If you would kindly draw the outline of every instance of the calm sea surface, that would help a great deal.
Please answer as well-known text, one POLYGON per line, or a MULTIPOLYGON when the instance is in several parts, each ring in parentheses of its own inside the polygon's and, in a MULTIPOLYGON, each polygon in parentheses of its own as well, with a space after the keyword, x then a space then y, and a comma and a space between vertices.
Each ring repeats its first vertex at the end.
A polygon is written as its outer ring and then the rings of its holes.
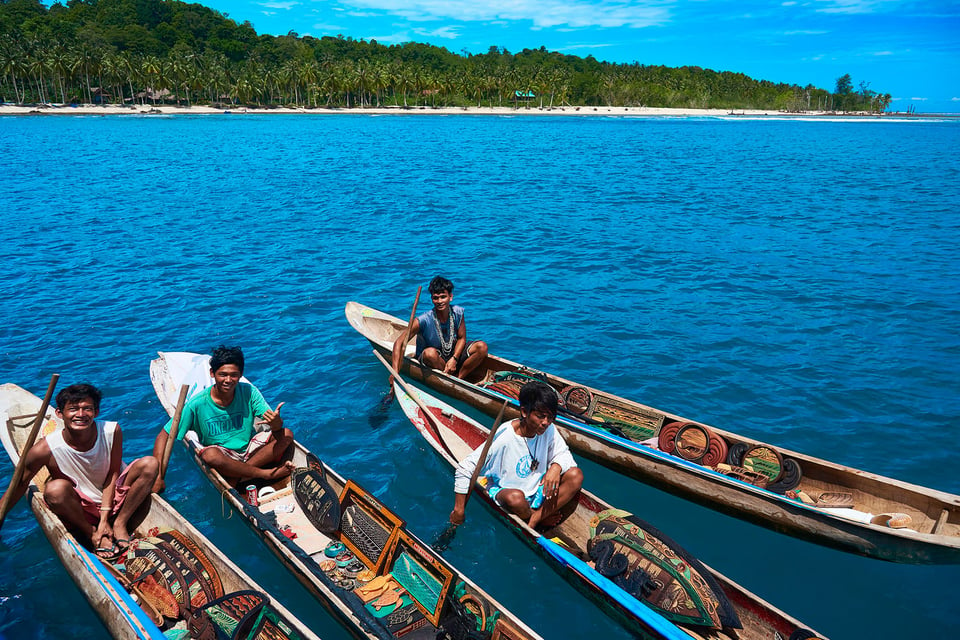
MULTIPOLYGON (((417 287, 441 272, 456 282, 455 301, 467 307, 470 335, 488 340, 494 353, 704 422, 852 466, 960 494, 960 216, 960 122, 821 121, 667 118, 272 116, 162 117, 7 117, 0 119, 0 265, 0 382, 14 382, 42 395, 51 373, 60 372, 63 384, 91 380, 107 394, 101 415, 124 425, 126 458, 148 452, 165 414, 152 393, 147 366, 157 350, 207 351, 221 342, 245 347, 248 374, 272 402, 285 401, 284 417, 305 444, 394 507, 416 533, 430 540, 442 527, 452 504, 451 474, 420 441, 398 407, 377 413, 387 375, 343 317, 344 303, 353 299, 407 318, 417 287)), ((906 566, 859 558, 782 536, 698 507, 584 461, 588 487, 618 506, 636 512, 718 569, 833 639, 958 637, 960 567, 906 566)), ((627 638, 626 634, 474 503, 446 556, 547 638, 627 638)), ((107 632, 74 587, 22 501, 0 532, 0 638, 103 638, 107 632)), ((179 447, 172 459, 167 499, 325 638, 348 637, 237 518, 224 518, 218 496, 179 447)), ((0 480, 6 487, 13 465, 0 455, 0 480)))

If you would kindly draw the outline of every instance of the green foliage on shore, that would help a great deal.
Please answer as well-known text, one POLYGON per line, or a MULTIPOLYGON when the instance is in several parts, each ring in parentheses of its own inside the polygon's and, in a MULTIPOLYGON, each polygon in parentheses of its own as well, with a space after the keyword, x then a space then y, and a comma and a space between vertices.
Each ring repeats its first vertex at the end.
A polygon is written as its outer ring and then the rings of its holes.
POLYGON ((865 83, 854 93, 849 75, 838 78, 837 91, 757 80, 743 74, 692 67, 675 68, 637 64, 617 64, 529 48, 515 54, 494 46, 485 54, 459 55, 440 47, 414 42, 392 45, 338 36, 259 35, 248 21, 240 24, 207 7, 173 0, 72 0, 47 7, 36 0, 0 0, 0 99, 17 103, 192 103, 312 107, 427 106, 508 106, 520 104, 541 107, 568 105, 781 110, 785 111, 828 110, 883 112, 889 104, 891 95, 872 92, 865 83))

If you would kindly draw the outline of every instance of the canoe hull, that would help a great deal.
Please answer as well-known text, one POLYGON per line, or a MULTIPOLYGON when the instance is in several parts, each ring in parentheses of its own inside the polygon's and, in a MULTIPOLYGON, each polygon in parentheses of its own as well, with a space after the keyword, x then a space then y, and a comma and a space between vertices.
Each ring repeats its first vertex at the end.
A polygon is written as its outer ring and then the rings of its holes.
MULTIPOLYGON (((960 497, 843 466, 780 448, 782 455, 797 460, 806 473, 814 472, 824 484, 890 503, 884 511, 907 512, 920 524, 918 531, 875 525, 839 516, 736 479, 705 467, 560 414, 555 422, 572 451, 627 476, 715 510, 794 537, 855 554, 895 562, 921 564, 960 564, 960 497), (940 535, 930 533, 939 527, 940 535)), ((411 357, 404 357, 400 372, 432 389, 496 416, 506 397, 495 391, 424 366, 411 357)), ((365 337, 378 352, 389 358, 394 336, 406 327, 405 321, 353 302, 347 304, 346 315, 352 326, 365 337)), ((646 414, 660 414, 662 422, 691 422, 686 419, 609 395, 610 401, 646 414)), ((490 355, 479 371, 520 371, 523 365, 490 355)), ((729 441, 762 444, 731 433, 709 427, 729 441)), ((575 383, 552 376, 545 376, 551 385, 560 389, 575 383)), ((512 418, 519 414, 517 403, 511 399, 505 415, 512 418)))
MULTIPOLYGON (((42 470, 31 484, 25 497, 40 527, 62 564, 94 611, 114 638, 164 640, 164 634, 121 585, 97 556, 81 546, 43 499, 39 483, 46 472, 42 470)), ((134 516, 138 531, 153 529, 176 529, 185 534, 215 566, 226 592, 253 590, 263 592, 262 588, 225 556, 166 501, 154 493, 134 516)), ((39 411, 41 403, 39 398, 15 385, 0 385, 0 413, 4 415, 0 438, 8 454, 16 463, 27 429, 13 429, 11 416, 22 416, 39 411)), ((272 597, 270 604, 290 627, 305 640, 318 640, 317 636, 310 631, 272 597)), ((51 409, 42 435, 53 426, 54 417, 51 409)))
MULTIPOLYGON (((263 500, 259 507, 254 507, 216 471, 202 461, 196 441, 184 441, 194 460, 207 478, 282 563, 341 624, 355 637, 364 640, 390 640, 393 636, 381 625, 373 623, 357 596, 334 583, 318 564, 324 556, 324 546, 309 542, 310 535, 325 542, 343 539, 338 531, 327 537, 311 525, 293 530, 300 537, 292 539, 282 534, 276 520, 271 520, 262 509, 270 509, 263 500)), ((151 379, 161 403, 172 415, 181 380, 195 380, 194 392, 204 387, 205 356, 180 352, 161 352, 158 358, 151 362, 151 379)), ((436 555, 428 561, 444 567, 440 571, 455 576, 455 581, 462 581, 467 594, 483 603, 487 611, 500 611, 503 629, 510 629, 510 634, 503 636, 520 640, 541 640, 536 633, 513 616, 488 594, 436 555)), ((314 456, 299 442, 295 441, 292 462, 298 468, 320 469, 330 489, 345 497, 350 490, 378 512, 389 512, 381 503, 314 456)), ((270 487, 278 490, 271 500, 282 494, 287 501, 295 492, 285 478, 270 487)), ((423 550, 425 555, 432 555, 428 546, 411 535, 411 544, 423 550)), ((401 537, 407 535, 403 521, 390 513, 401 537)))
MULTIPOLYGON (((744 626, 743 630, 707 630, 686 625, 680 628, 599 574, 586 558, 582 528, 597 514, 610 510, 611 506, 585 489, 581 493, 576 511, 560 525, 541 535, 518 518, 503 511, 485 491, 478 488, 474 493, 496 517, 525 542, 568 582, 617 621, 633 632, 657 639, 699 637, 736 638, 790 637, 792 633, 806 630, 802 623, 705 565, 700 565, 728 601, 744 626), (553 542, 552 535, 562 543, 553 542)), ((419 393, 420 398, 437 418, 447 426, 443 438, 484 441, 487 430, 445 403, 424 393, 419 393)), ((439 442, 432 427, 428 427, 422 411, 398 385, 394 388, 403 409, 415 427, 437 454, 453 468, 459 462, 448 450, 450 442, 445 446, 439 442)), ((464 451, 458 441, 452 450, 464 451)))

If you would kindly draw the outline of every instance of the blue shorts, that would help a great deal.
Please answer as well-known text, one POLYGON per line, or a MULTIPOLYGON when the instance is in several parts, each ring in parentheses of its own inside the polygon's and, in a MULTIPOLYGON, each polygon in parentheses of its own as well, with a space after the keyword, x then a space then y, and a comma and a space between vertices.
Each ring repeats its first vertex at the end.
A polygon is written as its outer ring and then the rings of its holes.
MULTIPOLYGON (((532 509, 537 509, 542 505, 544 498, 542 484, 537 489, 536 493, 526 498, 528 503, 532 509)), ((496 496, 503 488, 497 485, 493 485, 487 489, 488 494, 491 498, 496 499, 496 496)))

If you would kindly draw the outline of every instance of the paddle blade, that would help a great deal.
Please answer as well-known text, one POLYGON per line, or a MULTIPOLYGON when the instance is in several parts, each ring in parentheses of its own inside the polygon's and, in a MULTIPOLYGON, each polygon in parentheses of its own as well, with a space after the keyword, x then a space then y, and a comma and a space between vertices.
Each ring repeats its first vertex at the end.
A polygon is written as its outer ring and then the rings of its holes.
POLYGON ((453 542, 457 528, 457 526, 451 523, 447 523, 444 528, 437 533, 430 545, 439 555, 446 551, 453 542))

